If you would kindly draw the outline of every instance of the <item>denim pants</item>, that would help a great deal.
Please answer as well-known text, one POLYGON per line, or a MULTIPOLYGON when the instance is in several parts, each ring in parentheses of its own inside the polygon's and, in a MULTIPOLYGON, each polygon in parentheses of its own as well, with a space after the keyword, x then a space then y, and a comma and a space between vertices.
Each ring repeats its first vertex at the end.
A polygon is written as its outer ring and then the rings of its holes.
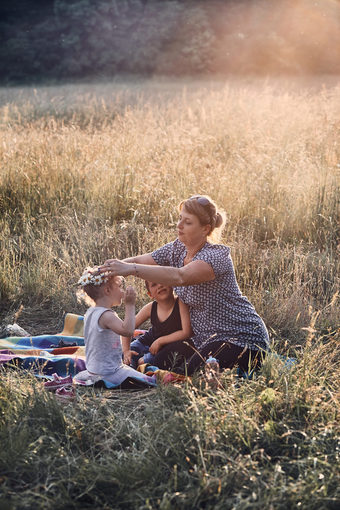
POLYGON ((138 364, 138 359, 143 356, 145 364, 146 363, 153 364, 156 356, 152 355, 149 351, 149 346, 148 346, 144 344, 137 338, 131 342, 130 349, 131 351, 135 351, 138 352, 138 355, 133 355, 131 358, 131 362, 130 366, 133 368, 137 368, 138 364))

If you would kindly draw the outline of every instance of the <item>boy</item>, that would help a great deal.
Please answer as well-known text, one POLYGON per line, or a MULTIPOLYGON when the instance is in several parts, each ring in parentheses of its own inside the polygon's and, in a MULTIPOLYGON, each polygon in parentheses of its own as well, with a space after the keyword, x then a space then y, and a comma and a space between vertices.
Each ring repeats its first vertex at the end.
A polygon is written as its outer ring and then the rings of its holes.
POLYGON ((122 337, 123 354, 124 362, 134 367, 146 363, 153 364, 157 353, 166 345, 170 343, 189 339, 192 334, 188 307, 179 298, 174 295, 172 287, 152 282, 146 281, 146 287, 149 295, 154 301, 147 304, 136 314, 135 325, 136 329, 148 319, 151 319, 151 328, 145 333, 130 343, 130 339, 126 337, 122 337))

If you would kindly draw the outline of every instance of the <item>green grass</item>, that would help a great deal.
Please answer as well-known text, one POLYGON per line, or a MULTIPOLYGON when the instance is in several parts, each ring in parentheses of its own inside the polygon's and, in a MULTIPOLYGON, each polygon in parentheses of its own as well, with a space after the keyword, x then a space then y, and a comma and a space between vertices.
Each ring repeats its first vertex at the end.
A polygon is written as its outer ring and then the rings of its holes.
POLYGON ((339 389, 339 346, 335 341, 322 344, 315 342, 299 357, 296 365, 288 370, 275 355, 269 356, 260 375, 253 381, 237 380, 234 370, 225 372, 222 377, 223 387, 215 392, 206 388, 202 379, 198 379, 191 385, 162 387, 152 390, 134 393, 79 389, 76 403, 62 404, 44 390, 40 382, 16 370, 3 373, 1 379, 1 441, 6 447, 0 457, 2 498, 2 509, 8 500, 9 508, 217 508, 287 508, 336 509, 339 502, 339 425, 337 393, 339 389))
MULTIPOLYGON (((238 282, 267 324, 275 347, 254 381, 238 380, 234 371, 222 374, 223 388, 212 392, 199 377, 191 385, 164 387, 136 393, 79 389, 75 404, 61 405, 29 374, 13 368, 0 373, 0 508, 117 508, 160 509, 337 508, 340 502, 339 485, 339 177, 340 151, 338 143, 340 88, 246 81, 225 83, 143 82, 0 90, 0 298, 0 318, 3 324, 17 322, 33 334, 60 332, 65 312, 84 313, 85 308, 75 300, 74 284, 85 267, 113 256, 122 257, 151 250, 174 238, 178 201, 194 193, 208 193, 226 210, 228 219, 222 241, 231 246, 238 282), (296 356, 298 362, 289 371, 276 354, 296 356)), ((130 278, 138 292, 138 307, 147 301, 142 282, 130 278)))

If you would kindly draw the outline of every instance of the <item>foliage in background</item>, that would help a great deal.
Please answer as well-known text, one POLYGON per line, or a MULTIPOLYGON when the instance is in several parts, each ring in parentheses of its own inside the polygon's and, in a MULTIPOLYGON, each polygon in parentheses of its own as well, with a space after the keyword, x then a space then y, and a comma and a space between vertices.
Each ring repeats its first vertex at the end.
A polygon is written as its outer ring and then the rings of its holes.
POLYGON ((5 83, 69 80, 92 77, 101 78, 126 74, 187 76, 201 74, 287 74, 340 73, 340 0, 324 0, 318 3, 311 0, 279 0, 274 4, 269 0, 126 0, 22 0, 18 2, 3 1, 0 7, 0 80, 5 83))
MULTIPOLYGON (((264 318, 274 338, 287 338, 294 344, 303 342, 311 320, 316 321, 323 334, 332 335, 339 324, 338 302, 339 282, 339 155, 337 119, 339 114, 339 87, 327 88, 320 94, 307 89, 282 88, 277 84, 230 82, 226 84, 138 82, 128 84, 1 90, 0 248, 3 255, 0 262, 1 318, 9 323, 22 304, 21 325, 33 333, 57 330, 61 325, 64 312, 85 312, 76 302, 73 284, 86 265, 99 263, 112 256, 122 257, 149 251, 174 238, 178 202, 196 192, 209 193, 227 213, 228 219, 223 241, 230 245, 240 287, 264 318), (37 316, 43 316, 44 321, 37 324, 37 316)), ((137 281, 140 303, 146 299, 141 283, 137 281)))
MULTIPOLYGON (((188 82, 144 82, 55 87, 0 89, 0 293, 2 322, 17 322, 33 334, 60 331, 64 312, 85 312, 76 301, 74 285, 84 267, 113 255, 120 257, 150 250, 174 238, 178 201, 194 193, 208 193, 227 211, 228 219, 223 241, 230 245, 240 287, 260 312, 269 328, 274 345, 261 370, 252 381, 237 379, 235 369, 221 375, 222 388, 212 391, 199 376, 190 385, 162 387, 139 393, 79 388, 75 403, 61 405, 33 376, 14 367, 0 372, 0 508, 5 509, 108 509, 170 510, 185 509, 226 510, 307 508, 311 510, 336 510, 339 506, 339 383, 340 379, 339 324, 339 127, 340 90, 338 86, 323 89, 247 81, 222 83, 188 82), (278 352, 296 357, 296 363, 289 369, 278 352)), ((131 278, 138 291, 138 306, 146 301, 142 283, 131 278)))

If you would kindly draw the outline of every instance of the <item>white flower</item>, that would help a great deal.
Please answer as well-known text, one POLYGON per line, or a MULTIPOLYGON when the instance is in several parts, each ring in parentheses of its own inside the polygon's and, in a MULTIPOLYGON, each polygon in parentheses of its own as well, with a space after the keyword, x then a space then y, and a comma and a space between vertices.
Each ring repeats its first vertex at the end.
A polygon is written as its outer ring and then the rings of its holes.
POLYGON ((79 279, 78 284, 83 286, 87 284, 87 277, 88 279, 87 275, 81 275, 83 276, 79 279))
POLYGON ((91 283, 92 283, 97 286, 97 285, 101 285, 103 283, 103 279, 102 275, 97 275, 91 278, 91 283))
POLYGON ((94 267, 93 269, 89 268, 83 274, 80 278, 78 282, 78 285, 85 286, 91 284, 97 286, 98 286, 104 283, 107 283, 109 279, 108 277, 108 273, 99 273, 94 267))
POLYGON ((80 277, 80 278, 78 282, 79 285, 84 286, 85 286, 91 283, 92 275, 87 272, 80 277))

